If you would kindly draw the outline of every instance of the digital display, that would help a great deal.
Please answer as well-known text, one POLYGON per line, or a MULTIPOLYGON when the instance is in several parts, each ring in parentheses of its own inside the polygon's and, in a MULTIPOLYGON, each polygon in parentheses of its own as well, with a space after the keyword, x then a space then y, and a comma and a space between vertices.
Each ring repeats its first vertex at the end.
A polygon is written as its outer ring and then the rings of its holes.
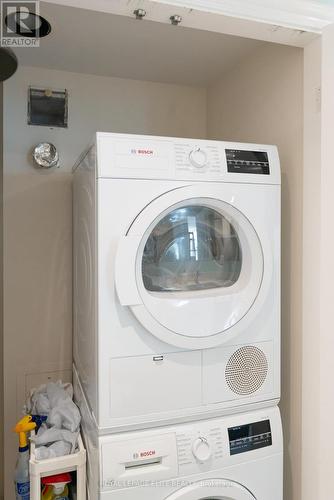
POLYGON ((272 445, 272 438, 270 422, 269 420, 266 420, 240 426, 233 427, 228 429, 230 450, 230 455, 238 454, 265 447, 272 445))
POLYGON ((265 152, 257 151, 235 150, 228 149, 225 150, 226 154, 227 166, 228 172, 235 173, 241 173, 260 174, 269 175, 270 173, 268 154, 265 152))

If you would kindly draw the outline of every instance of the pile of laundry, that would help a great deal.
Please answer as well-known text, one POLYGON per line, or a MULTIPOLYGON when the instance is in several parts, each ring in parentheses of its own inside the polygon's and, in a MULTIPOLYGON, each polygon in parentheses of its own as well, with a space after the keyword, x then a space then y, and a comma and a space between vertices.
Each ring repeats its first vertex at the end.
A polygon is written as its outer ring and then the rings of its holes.
POLYGON ((36 434, 32 438, 36 446, 35 451, 37 459, 45 459, 70 454, 75 452, 77 447, 81 418, 79 410, 73 401, 73 388, 71 383, 63 384, 59 381, 57 382, 51 382, 32 391, 24 409, 25 413, 30 415, 39 416, 41 423, 36 434))

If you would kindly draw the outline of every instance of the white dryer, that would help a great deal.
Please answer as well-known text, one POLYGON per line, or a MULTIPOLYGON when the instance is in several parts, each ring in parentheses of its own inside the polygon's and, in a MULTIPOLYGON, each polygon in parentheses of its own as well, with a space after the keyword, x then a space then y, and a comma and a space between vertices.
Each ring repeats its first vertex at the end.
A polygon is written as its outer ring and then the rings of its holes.
POLYGON ((217 415, 276 403, 280 393, 280 170, 277 149, 271 146, 200 140, 98 133, 94 144, 76 166, 74 176, 74 364, 97 425, 101 432, 109 432, 217 415))
POLYGON ((99 437, 86 426, 87 422, 83 422, 83 435, 86 446, 89 451, 87 473, 88 498, 92 500, 283 500, 283 442, 280 415, 278 407, 272 407, 254 412, 199 421, 190 423, 99 437))

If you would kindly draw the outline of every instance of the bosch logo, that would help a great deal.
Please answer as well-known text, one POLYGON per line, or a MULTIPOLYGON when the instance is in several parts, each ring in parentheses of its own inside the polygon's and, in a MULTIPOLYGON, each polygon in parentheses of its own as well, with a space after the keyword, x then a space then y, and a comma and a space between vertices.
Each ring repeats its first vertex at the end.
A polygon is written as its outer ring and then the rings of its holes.
POLYGON ((137 453, 133 453, 133 459, 137 459, 142 458, 154 456, 156 453, 156 451, 154 450, 147 450, 137 453))
POLYGON ((143 155, 147 155, 149 156, 154 154, 154 151, 150 149, 131 149, 131 153, 134 154, 143 155))
POLYGON ((147 450, 149 451, 140 452, 140 457, 147 457, 154 456, 156 454, 155 450, 147 450))
POLYGON ((138 154, 147 155, 153 155, 153 150, 146 150, 142 149, 141 151, 139 148, 138 153, 138 154))

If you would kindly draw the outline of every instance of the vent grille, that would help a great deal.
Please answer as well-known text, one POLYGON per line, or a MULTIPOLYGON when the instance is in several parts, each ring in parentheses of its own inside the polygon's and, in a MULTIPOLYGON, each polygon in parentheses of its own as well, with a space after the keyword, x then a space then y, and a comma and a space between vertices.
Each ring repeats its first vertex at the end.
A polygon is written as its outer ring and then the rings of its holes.
POLYGON ((268 371, 268 362, 266 356, 262 350, 254 346, 243 346, 232 354, 226 366, 225 375, 227 384, 231 391, 239 395, 248 395, 252 394, 261 388, 267 377, 268 371))

